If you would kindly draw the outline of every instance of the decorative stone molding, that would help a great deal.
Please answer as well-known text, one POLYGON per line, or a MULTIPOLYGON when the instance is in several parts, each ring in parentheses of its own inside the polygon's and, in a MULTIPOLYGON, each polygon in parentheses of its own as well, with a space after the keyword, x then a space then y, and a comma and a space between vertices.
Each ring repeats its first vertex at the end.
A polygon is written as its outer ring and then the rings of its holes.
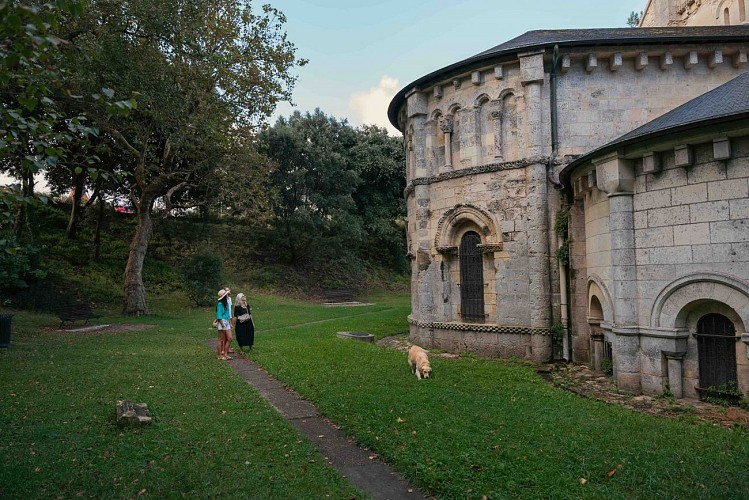
POLYGON ((503 245, 500 241, 500 243, 488 244, 479 244, 477 247, 482 254, 486 254, 490 253, 501 252, 503 249, 503 245))
POLYGON ((663 288, 656 298, 651 309, 650 318, 650 325, 654 328, 683 328, 686 314, 686 306, 696 301, 708 299, 724 304, 732 309, 737 313, 744 325, 749 325, 749 283, 733 276, 717 273, 694 273, 679 278, 663 288))
POLYGON ((482 333, 489 333, 519 335, 538 335, 547 336, 552 334, 551 328, 534 328, 522 326, 509 326, 465 323, 443 322, 429 322, 419 321, 410 316, 408 318, 409 324, 425 329, 453 330, 454 331, 468 331, 482 333))
POLYGON ((453 85, 456 90, 461 88, 461 79, 457 78, 452 81, 453 85))
POLYGON ((463 223, 467 222, 471 223, 477 227, 483 236, 482 241, 486 244, 496 244, 499 236, 495 223, 491 215, 475 205, 467 204, 459 204, 454 207, 446 211, 439 220, 434 242, 434 247, 436 248, 456 246, 457 235, 455 229, 463 223))
POLYGON ((598 300, 602 307, 603 317, 601 323, 605 323, 614 324, 616 319, 615 312, 609 291, 604 282, 597 274, 589 274, 587 286, 588 293, 587 306, 589 310, 592 297, 595 296, 598 300))
POLYGON ((415 186, 424 185, 429 185, 451 179, 461 178, 467 176, 516 169, 525 168, 531 165, 548 164, 548 157, 544 156, 536 156, 510 162, 493 163, 457 170, 442 173, 438 175, 424 178, 414 178, 404 191, 404 198, 414 192, 415 186))
POLYGON ((442 121, 439 123, 440 129, 443 133, 448 134, 453 132, 453 119, 451 116, 447 115, 448 116, 444 116, 442 121))
POLYGON ((458 254, 458 247, 456 246, 438 246, 437 248, 436 246, 436 251, 440 254, 444 256, 453 256, 458 254))

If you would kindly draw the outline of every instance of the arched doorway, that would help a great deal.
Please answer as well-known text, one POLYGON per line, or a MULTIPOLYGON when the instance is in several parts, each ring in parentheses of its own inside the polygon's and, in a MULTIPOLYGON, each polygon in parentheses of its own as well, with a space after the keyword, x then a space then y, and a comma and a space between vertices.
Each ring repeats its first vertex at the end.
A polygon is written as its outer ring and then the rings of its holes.
POLYGON ((713 313, 702 316, 698 321, 697 330, 699 373, 699 384, 701 388, 722 387, 737 383, 736 346, 736 332, 734 324, 724 315, 713 313))
POLYGON ((485 317, 484 308, 484 293, 483 262, 482 255, 478 246, 482 242, 479 234, 469 230, 462 236, 459 254, 460 258, 460 272, 461 316, 463 320, 483 322, 485 317))

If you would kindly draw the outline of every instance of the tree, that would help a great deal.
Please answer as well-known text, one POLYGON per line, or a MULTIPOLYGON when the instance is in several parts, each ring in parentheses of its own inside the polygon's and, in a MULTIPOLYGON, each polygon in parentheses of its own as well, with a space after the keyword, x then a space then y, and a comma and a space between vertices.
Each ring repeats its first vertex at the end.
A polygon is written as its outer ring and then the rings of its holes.
POLYGON ((637 13, 639 12, 632 11, 629 16, 626 22, 629 27, 634 28, 639 26, 642 16, 642 12, 637 13))
POLYGON ((401 139, 389 136, 386 129, 375 126, 364 126, 357 129, 356 144, 348 152, 349 159, 356 167, 362 182, 353 196, 356 204, 356 212, 361 219, 366 236, 361 254, 371 260, 402 270, 407 270, 408 266, 405 257, 405 222, 406 212, 403 192, 406 186, 405 173, 405 153, 401 139))
POLYGON ((294 57, 295 49, 282 30, 285 19, 282 13, 267 5, 256 11, 250 2, 239 0, 136 0, 124 3, 117 0, 88 1, 85 14, 64 25, 64 32, 72 44, 69 64, 77 68, 75 84, 82 94, 105 86, 123 95, 137 94, 138 110, 126 116, 107 116, 99 107, 86 110, 122 157, 117 167, 123 174, 139 222, 131 243, 124 279, 124 314, 148 314, 142 273, 144 260, 153 231, 153 216, 165 216, 179 208, 189 208, 215 200, 228 170, 226 163, 232 157, 242 156, 253 132, 273 110, 278 101, 289 99, 295 79, 290 73, 291 69, 307 62, 294 57))
POLYGON ((362 237, 360 221, 353 216, 355 205, 352 195, 361 181, 346 152, 356 144, 354 129, 345 121, 339 121, 317 109, 314 113, 294 113, 288 119, 280 118, 274 126, 261 133, 261 150, 271 161, 271 172, 268 178, 268 191, 274 193, 272 201, 274 235, 272 245, 284 262, 298 266, 312 260, 319 260, 331 247, 338 250, 357 246, 362 237))
POLYGON ((405 268, 405 232, 398 224, 406 216, 403 200, 405 156, 401 141, 388 135, 386 130, 375 126, 352 127, 345 121, 328 116, 318 109, 313 113, 294 113, 290 117, 279 119, 275 125, 260 135, 261 149, 270 159, 271 165, 267 190, 270 194, 273 213, 272 228, 268 247, 274 249, 274 257, 325 280, 332 286, 338 281, 352 281, 361 275, 367 261, 401 270, 405 268))

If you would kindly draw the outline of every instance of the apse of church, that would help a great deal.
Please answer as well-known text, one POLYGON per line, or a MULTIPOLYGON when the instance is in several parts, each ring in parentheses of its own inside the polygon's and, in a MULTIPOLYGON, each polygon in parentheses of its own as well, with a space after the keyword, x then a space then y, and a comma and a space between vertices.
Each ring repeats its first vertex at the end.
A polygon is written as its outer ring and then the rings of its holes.
MULTIPOLYGON (((679 379, 693 381, 693 355, 685 355, 684 361, 666 361, 661 343, 651 341, 642 312, 654 298, 641 296, 642 290, 668 284, 648 282, 635 256, 638 247, 675 244, 658 240, 659 230, 641 232, 640 204, 664 189, 690 189, 673 172, 638 175, 626 163, 603 163, 584 177, 587 186, 600 186, 587 194, 583 205, 572 193, 572 179, 559 176, 570 164, 746 72, 749 26, 700 28, 618 29, 533 31, 421 78, 404 88, 390 103, 389 118, 404 133, 407 161, 408 250, 412 261, 412 309, 409 319, 411 340, 423 347, 540 361, 560 358, 599 365, 603 356, 612 359, 623 390, 657 392, 667 365, 688 373, 679 379), (560 234, 553 227, 559 211, 570 209, 568 229, 560 234), (566 234, 571 235, 569 260, 556 258, 566 234), (597 305, 590 300, 590 290, 601 290, 597 305), (632 196, 652 184, 654 193, 632 196), (618 319, 612 324, 610 311, 615 311, 618 319)), ((662 157, 654 154, 638 157, 647 165, 662 157)), ((654 224, 669 217, 653 212, 654 224)), ((684 212, 670 206, 665 213, 684 212)), ((736 206, 742 206, 738 190, 736 206)))

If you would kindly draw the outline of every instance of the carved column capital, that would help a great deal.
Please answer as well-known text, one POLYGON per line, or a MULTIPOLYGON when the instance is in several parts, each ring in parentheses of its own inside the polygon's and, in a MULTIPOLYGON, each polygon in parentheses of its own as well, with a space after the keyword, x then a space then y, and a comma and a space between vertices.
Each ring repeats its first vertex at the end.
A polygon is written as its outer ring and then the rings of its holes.
POLYGON ((445 133, 452 133, 453 131, 453 121, 452 117, 448 116, 445 116, 439 125, 442 132, 445 133))

